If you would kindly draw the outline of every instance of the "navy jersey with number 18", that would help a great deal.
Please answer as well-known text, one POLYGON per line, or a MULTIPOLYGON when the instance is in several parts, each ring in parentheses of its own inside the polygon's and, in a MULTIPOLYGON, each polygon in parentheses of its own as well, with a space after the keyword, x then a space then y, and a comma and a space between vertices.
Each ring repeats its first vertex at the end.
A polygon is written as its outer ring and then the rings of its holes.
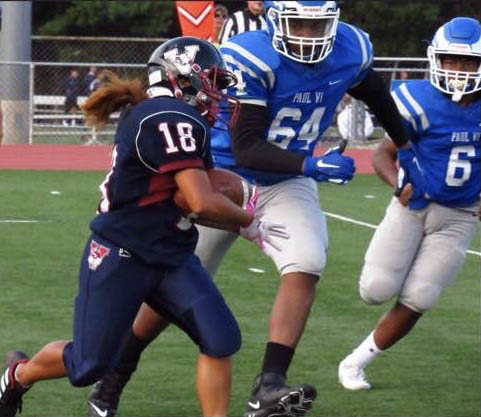
POLYGON ((183 262, 194 250, 198 235, 196 228, 183 218, 172 198, 177 187, 174 178, 175 172, 188 168, 201 168, 208 169, 212 167, 212 160, 210 152, 210 128, 198 111, 184 103, 173 98, 159 97, 146 100, 135 106, 124 111, 117 129, 112 159, 112 168, 101 185, 102 198, 99 205, 98 215, 91 223, 91 229, 106 239, 128 250, 150 264, 161 264, 165 266, 176 266, 183 262))

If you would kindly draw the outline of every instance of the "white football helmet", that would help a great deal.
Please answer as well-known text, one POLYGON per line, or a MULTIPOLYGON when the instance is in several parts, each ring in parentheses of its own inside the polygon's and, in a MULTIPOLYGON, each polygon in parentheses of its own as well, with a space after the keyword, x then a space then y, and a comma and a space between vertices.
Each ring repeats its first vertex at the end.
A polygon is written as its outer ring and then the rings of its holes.
POLYGON ((301 0, 303 1, 265 1, 265 7, 268 27, 274 49, 283 55, 302 63, 317 63, 326 58, 333 49, 339 18, 339 10, 335 1, 301 0), (308 28, 307 32, 301 27, 308 28))
POLYGON ((436 32, 431 44, 428 48, 427 53, 430 65, 430 80, 433 85, 441 91, 452 96, 452 101, 459 101, 463 95, 475 92, 481 90, 481 24, 475 19, 464 17, 459 17, 451 20, 439 28, 436 32), (443 69, 441 58, 444 55, 457 55, 473 57, 479 59, 479 65, 476 71, 472 72, 459 71, 443 69))

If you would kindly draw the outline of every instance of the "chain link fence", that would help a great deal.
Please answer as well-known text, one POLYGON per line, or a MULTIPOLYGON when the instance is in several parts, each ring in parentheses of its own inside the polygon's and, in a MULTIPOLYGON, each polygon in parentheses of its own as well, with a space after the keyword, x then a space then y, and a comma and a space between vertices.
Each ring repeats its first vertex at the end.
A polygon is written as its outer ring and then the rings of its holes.
MULTIPOLYGON (((146 82, 145 71, 145 63, 154 49, 167 39, 118 38, 39 37, 35 35, 32 39, 32 62, 0 62, 0 108, 3 114, 3 120, 0 125, 3 136, 3 143, 58 144, 84 144, 88 145, 112 143, 117 115, 113 115, 109 123, 100 132, 85 125, 79 107, 99 84, 95 75, 89 75, 89 71, 95 66, 97 76, 104 69, 112 70, 123 78, 138 78, 146 82)), ((427 60, 423 58, 376 58, 375 67, 382 75, 387 83, 404 78, 425 78, 427 73, 427 60)), ((374 131, 368 139, 364 134, 365 114, 366 110, 363 104, 354 100, 351 107, 350 130, 349 137, 357 143, 382 137, 384 133, 374 120, 374 131)), ((328 139, 336 140, 341 136, 335 122, 325 134, 328 139)), ((343 110, 342 103, 338 110, 343 110)))

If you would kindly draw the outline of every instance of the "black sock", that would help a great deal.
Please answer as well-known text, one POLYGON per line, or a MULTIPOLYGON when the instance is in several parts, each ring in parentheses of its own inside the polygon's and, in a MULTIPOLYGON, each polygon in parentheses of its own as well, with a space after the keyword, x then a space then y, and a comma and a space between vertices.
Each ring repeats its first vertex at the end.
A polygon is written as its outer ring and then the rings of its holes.
POLYGON ((118 373, 123 374, 130 374, 134 372, 140 359, 141 354, 146 347, 149 343, 149 341, 144 341, 136 337, 131 327, 123 340, 121 352, 118 364, 116 365, 115 369, 118 373))
POLYGON ((294 349, 285 345, 280 344, 272 342, 268 342, 266 346, 265 354, 262 369, 263 373, 271 372, 280 374, 285 377, 295 351, 294 349))

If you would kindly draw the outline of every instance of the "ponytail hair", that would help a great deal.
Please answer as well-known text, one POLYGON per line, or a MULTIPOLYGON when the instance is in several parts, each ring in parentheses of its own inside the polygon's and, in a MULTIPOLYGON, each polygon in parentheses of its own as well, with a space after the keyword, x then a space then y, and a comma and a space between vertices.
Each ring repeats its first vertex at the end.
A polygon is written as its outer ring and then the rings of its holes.
POLYGON ((105 69, 99 77, 104 86, 98 89, 89 96, 87 100, 81 107, 88 125, 97 127, 101 127, 107 123, 111 114, 122 109, 128 105, 135 105, 143 101, 148 98, 139 79, 129 80, 122 80, 114 73, 105 69))

